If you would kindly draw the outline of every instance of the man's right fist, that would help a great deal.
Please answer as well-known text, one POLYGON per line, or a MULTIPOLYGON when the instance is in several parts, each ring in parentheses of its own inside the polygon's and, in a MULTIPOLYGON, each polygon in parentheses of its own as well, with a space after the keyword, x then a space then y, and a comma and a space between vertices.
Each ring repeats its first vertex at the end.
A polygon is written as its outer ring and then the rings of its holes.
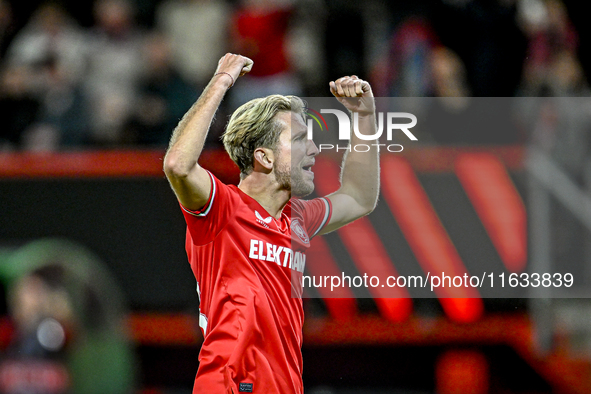
POLYGON ((235 54, 228 53, 219 60, 217 69, 215 74, 224 73, 228 73, 235 80, 240 76, 242 76, 251 71, 253 65, 253 61, 247 57, 235 54))

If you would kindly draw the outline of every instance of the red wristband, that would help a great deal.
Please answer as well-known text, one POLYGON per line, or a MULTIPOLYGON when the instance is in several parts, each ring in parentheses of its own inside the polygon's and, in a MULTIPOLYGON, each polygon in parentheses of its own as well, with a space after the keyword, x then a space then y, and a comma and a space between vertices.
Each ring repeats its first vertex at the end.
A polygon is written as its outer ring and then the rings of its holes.
POLYGON ((233 86, 235 81, 234 80, 234 79, 231 74, 230 74, 226 72, 219 72, 214 75, 215 76, 222 74, 225 74, 229 76, 231 78, 232 82, 231 86, 229 87, 232 87, 233 86))

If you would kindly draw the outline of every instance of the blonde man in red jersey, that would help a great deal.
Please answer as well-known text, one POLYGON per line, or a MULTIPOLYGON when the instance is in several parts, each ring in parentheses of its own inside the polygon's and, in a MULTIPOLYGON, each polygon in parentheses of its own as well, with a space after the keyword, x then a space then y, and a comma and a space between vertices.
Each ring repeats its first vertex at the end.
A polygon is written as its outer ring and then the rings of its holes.
MULTIPOLYGON (((366 152, 347 152, 344 161, 339 190, 327 196, 306 201, 298 199, 314 190, 312 166, 318 151, 314 143, 308 140, 302 101, 296 97, 275 95, 250 101, 235 111, 230 120, 223 138, 226 150, 241 170, 239 186, 225 185, 197 163, 213 118, 226 92, 239 77, 249 72, 253 66, 252 60, 239 55, 226 54, 219 62, 216 72, 199 99, 187 113, 174 131, 164 161, 164 171, 180 203, 187 225, 186 250, 197 284, 200 301, 200 323, 204 336, 193 393, 222 393, 303 394, 301 348, 302 340, 303 311, 301 298, 292 296, 302 291, 293 287, 304 271, 306 249, 312 236, 332 231, 371 212, 376 206, 379 190, 379 157, 377 149, 366 152)), ((330 91, 349 111, 358 113, 360 133, 375 135, 375 107, 370 84, 352 75, 330 82, 330 91)), ((352 133, 351 144, 362 142, 352 133)))

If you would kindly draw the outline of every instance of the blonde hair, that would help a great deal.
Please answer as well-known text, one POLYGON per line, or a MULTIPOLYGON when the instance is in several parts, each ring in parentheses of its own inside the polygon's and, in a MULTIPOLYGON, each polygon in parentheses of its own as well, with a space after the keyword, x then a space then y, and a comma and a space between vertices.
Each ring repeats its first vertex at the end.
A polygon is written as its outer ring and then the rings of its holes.
POLYGON ((299 97, 293 96, 271 95, 266 97, 252 100, 242 105, 232 114, 222 138, 224 146, 231 158, 238 166, 241 172, 241 177, 248 175, 253 169, 255 149, 262 147, 275 150, 282 130, 281 124, 276 121, 275 116, 282 111, 292 111, 304 117, 304 103, 299 97))

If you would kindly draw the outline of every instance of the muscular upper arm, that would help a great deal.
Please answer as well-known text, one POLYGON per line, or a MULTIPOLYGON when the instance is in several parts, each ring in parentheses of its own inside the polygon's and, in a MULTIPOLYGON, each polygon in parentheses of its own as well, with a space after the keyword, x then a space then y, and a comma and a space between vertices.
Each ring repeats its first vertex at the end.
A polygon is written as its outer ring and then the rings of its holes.
POLYGON ((331 217, 328 223, 318 234, 323 234, 331 232, 357 219, 370 213, 372 211, 362 206, 352 197, 347 194, 338 191, 325 197, 330 200, 332 207, 332 212, 331 217))
POLYGON ((179 173, 165 167, 165 172, 171 186, 181 204, 189 210, 196 211, 202 208, 207 202, 211 193, 212 181, 210 176, 207 171, 197 164, 193 168, 186 173, 179 173))

